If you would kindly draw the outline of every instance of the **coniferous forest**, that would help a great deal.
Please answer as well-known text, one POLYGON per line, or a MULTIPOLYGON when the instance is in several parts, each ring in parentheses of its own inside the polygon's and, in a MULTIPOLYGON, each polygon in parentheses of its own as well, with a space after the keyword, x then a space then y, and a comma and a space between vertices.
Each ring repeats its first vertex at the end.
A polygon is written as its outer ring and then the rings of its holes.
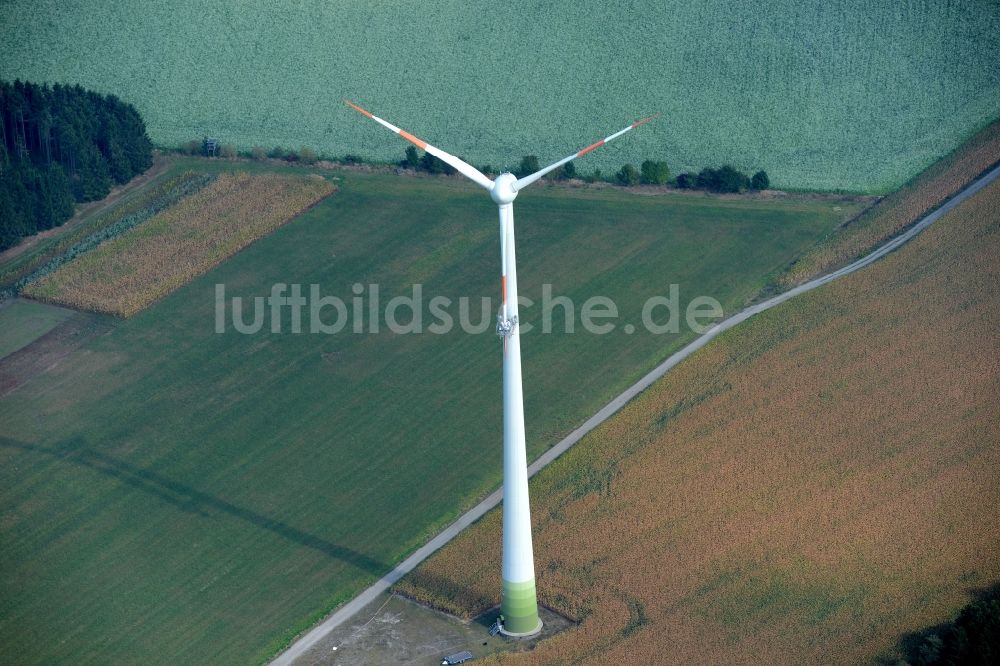
POLYGON ((75 203, 100 199, 108 194, 113 184, 121 184, 149 168, 152 162, 151 145, 142 119, 135 108, 114 96, 89 91, 79 86, 41 85, 17 81, 13 83, 0 81, 0 211, 0 250, 15 246, 21 238, 60 225, 72 216, 75 203))

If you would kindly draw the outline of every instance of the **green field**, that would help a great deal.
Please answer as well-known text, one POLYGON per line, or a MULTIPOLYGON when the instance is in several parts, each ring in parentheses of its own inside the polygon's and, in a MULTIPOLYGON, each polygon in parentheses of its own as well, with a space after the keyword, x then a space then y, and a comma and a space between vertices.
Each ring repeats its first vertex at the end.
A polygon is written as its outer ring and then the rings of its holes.
POLYGON ((0 78, 75 83, 118 95, 138 106, 156 143, 172 146, 210 134, 242 148, 308 145, 330 155, 358 154, 379 159, 400 159, 404 147, 397 138, 342 107, 347 96, 423 138, 480 164, 515 167, 522 154, 534 153, 544 161, 557 159, 643 116, 660 111, 662 120, 576 165, 587 172, 598 166, 606 172, 650 156, 667 160, 674 171, 729 162, 745 170, 766 169, 777 187, 886 191, 895 188, 1000 114, 1000 5, 991 0, 898 2, 842 0, 813 4, 790 0, 688 2, 680 0, 636 0, 627 4, 591 1, 565 7, 522 0, 489 5, 450 0, 432 4, 399 0, 376 2, 227 0, 206 4, 190 0, 62 3, 55 0, 17 0, 0 3, 0 78))
MULTIPOLYGON (((266 296, 274 282, 321 284, 324 293, 349 299, 353 282, 380 284, 383 303, 421 281, 426 296, 497 296, 496 207, 476 188, 461 181, 337 172, 337 194, 126 322, 78 313, 43 340, 0 363, 0 590, 0 653, 3 661, 97 663, 254 663, 274 652, 283 641, 388 569, 501 480, 500 344, 493 333, 320 335, 272 334, 214 334, 214 285, 223 282, 229 295, 266 296)), ((757 291, 770 275, 848 216, 852 204, 827 200, 725 200, 700 196, 638 196, 617 190, 540 188, 518 198, 519 274, 523 294, 538 299, 543 279, 578 302, 599 293, 615 299, 624 321, 636 322, 644 299, 679 283, 682 303, 698 294, 714 295, 731 312, 757 291)), ((626 335, 620 328, 610 335, 528 333, 523 341, 529 456, 537 455, 689 336, 626 335)), ((524 311, 525 321, 538 323, 537 308, 524 311)), ((178 163, 178 170, 206 164, 178 163)))
POLYGON ((62 308, 49 306, 28 301, 17 300, 0 304, 0 360, 24 347, 57 326, 71 315, 72 311, 62 308))

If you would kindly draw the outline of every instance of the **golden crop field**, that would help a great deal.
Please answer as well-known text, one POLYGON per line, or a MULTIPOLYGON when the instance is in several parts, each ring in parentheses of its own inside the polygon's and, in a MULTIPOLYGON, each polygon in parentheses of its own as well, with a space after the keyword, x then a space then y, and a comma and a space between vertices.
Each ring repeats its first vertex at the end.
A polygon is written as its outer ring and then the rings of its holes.
POLYGON ((24 294, 35 299, 80 309, 129 317, 203 273, 256 240, 277 228, 332 192, 334 187, 319 175, 305 177, 268 174, 233 173, 221 175, 210 185, 140 225, 86 253, 25 289, 24 294))
MULTIPOLYGON (((1000 185, 995 183, 943 218, 904 248, 863 271, 777 307, 724 334, 651 387, 532 481, 536 566, 541 602, 580 622, 576 627, 540 643, 534 651, 494 657, 504 663, 837 663, 864 663, 891 654, 902 634, 947 620, 968 601, 968 592, 1000 579, 1000 514, 995 510, 1000 491, 1000 354, 995 328, 1000 312, 1000 185)), ((500 602, 500 514, 494 510, 398 585, 398 591, 468 618, 500 602)))
POLYGON ((942 204, 978 176, 1000 161, 1000 120, 986 127, 950 155, 937 162, 912 180, 836 232, 835 236, 823 242, 796 262, 777 282, 783 288, 789 288, 827 271, 848 263, 898 234, 911 224, 942 204))

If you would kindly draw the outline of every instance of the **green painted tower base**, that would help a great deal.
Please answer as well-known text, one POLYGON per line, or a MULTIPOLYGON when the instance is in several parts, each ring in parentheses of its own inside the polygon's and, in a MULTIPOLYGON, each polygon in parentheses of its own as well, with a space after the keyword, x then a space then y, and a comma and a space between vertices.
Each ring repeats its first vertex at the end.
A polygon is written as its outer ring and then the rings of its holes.
POLYGON ((503 585, 502 600, 500 612, 504 619, 501 633, 507 636, 516 637, 524 637, 533 635, 539 632, 543 626, 538 614, 535 584, 534 580, 523 582, 511 582, 504 580, 503 585))

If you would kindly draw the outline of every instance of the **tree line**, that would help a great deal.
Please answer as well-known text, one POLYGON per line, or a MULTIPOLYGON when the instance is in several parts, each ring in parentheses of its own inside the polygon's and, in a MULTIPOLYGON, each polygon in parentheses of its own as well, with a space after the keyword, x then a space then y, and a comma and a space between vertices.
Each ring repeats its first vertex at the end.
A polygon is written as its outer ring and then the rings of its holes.
MULTIPOLYGON (((638 170, 633 164, 626 164, 617 172, 607 178, 599 169, 587 175, 579 174, 573 162, 569 162, 546 175, 547 179, 556 180, 580 179, 586 182, 611 182, 624 186, 645 185, 671 185, 680 189, 703 190, 720 193, 767 189, 771 185, 766 171, 760 170, 751 177, 728 164, 717 169, 707 167, 697 173, 686 172, 672 178, 666 161, 644 160, 638 170)), ((427 153, 420 155, 414 146, 406 147, 404 159, 399 162, 399 166, 432 174, 454 174, 455 170, 439 159, 427 153)), ((541 167, 536 155, 523 156, 519 166, 511 172, 519 178, 538 171, 541 167)), ((491 165, 484 165, 479 170, 488 176, 495 177, 499 172, 491 165)))
POLYGON ((743 192, 749 190, 763 190, 768 188, 770 184, 768 174, 762 170, 757 172, 751 177, 729 165, 725 165, 720 168, 705 168, 696 174, 692 172, 680 173, 676 179, 676 186, 681 189, 701 189, 716 192, 743 192))
MULTIPOLYGON (((269 159, 303 164, 308 166, 313 165, 320 159, 317 153, 310 146, 302 145, 298 150, 292 149, 286 149, 280 146, 267 149, 262 146, 254 146, 248 151, 240 151, 231 143, 222 143, 205 136, 202 140, 193 139, 172 150, 183 155, 209 157, 215 157, 225 159, 248 158, 257 161, 263 161, 269 159)), ((343 164, 365 163, 362 158, 352 155, 347 155, 339 160, 343 164)))
POLYGON ((75 85, 41 85, 18 81, 0 83, 0 250, 15 246, 23 237, 60 225, 72 216, 75 203, 100 199, 106 196, 114 183, 122 184, 152 165, 152 148, 143 120, 135 108, 112 95, 103 95, 75 85))
MULTIPOLYGON (((579 179, 589 183, 607 182, 624 186, 645 185, 668 185, 679 189, 702 190, 719 193, 738 193, 750 190, 764 190, 770 187, 769 176, 763 169, 749 176, 730 165, 715 168, 707 167, 698 172, 685 172, 673 177, 665 160, 644 160, 638 169, 633 164, 626 164, 617 172, 605 175, 599 169, 587 174, 579 173, 572 161, 545 175, 547 180, 566 180, 579 179)), ((184 154, 232 158, 242 155, 256 160, 277 159, 311 165, 319 159, 314 151, 304 145, 298 152, 277 147, 267 150, 257 145, 248 152, 240 153, 230 144, 220 144, 216 152, 209 151, 206 140, 191 140, 179 149, 184 154)), ((426 152, 421 154, 415 146, 407 146, 402 160, 397 163, 398 167, 435 175, 453 175, 457 170, 438 158, 426 152)), ((541 167, 537 156, 527 154, 511 172, 519 178, 538 171, 541 167)), ((341 158, 324 158, 347 165, 371 163, 358 156, 349 154, 341 158)), ((478 167, 480 171, 491 178, 500 174, 499 170, 488 164, 478 167)))

